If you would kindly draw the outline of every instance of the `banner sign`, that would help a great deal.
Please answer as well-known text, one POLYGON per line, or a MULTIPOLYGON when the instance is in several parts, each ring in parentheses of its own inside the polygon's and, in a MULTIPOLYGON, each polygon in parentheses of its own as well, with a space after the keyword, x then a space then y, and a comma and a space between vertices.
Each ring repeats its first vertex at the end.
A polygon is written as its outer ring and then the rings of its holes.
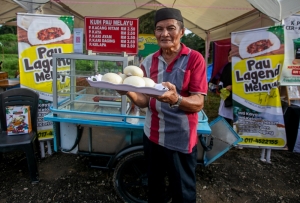
POLYGON ((233 126, 236 131, 244 140, 238 144, 245 145, 272 147, 284 147, 286 144, 286 137, 283 113, 282 110, 280 96, 278 88, 278 81, 284 58, 284 45, 283 30, 282 26, 273 26, 275 27, 264 28, 232 33, 231 40, 232 44, 231 47, 234 57, 232 57, 233 99, 233 109, 234 119, 233 126))
POLYGON ((85 32, 86 46, 86 50, 92 50, 93 52, 106 53, 120 53, 125 52, 128 54, 138 54, 138 18, 114 18, 92 17, 85 17, 85 32))
POLYGON ((299 86, 300 82, 300 15, 293 15, 283 20, 284 28, 285 52, 284 62, 282 72, 280 78, 280 85, 287 86, 291 85, 295 85, 299 86))
POLYGON ((150 34, 139 34, 138 37, 138 56, 142 57, 144 58, 150 54, 151 54, 159 50, 159 48, 156 37, 154 35, 150 34))
MULTIPOLYGON (((28 88, 34 90, 39 93, 40 97, 38 115, 38 129, 39 139, 46 139, 53 138, 53 129, 52 122, 44 121, 44 116, 50 112, 50 107, 53 101, 52 88, 53 76, 52 69, 52 53, 73 53, 73 36, 74 16, 42 15, 17 13, 17 19, 18 46, 19 58, 20 84, 22 88, 28 88)), ((60 77, 53 80, 58 82, 58 89, 69 88, 70 84, 70 79, 66 77, 60 77)), ((66 60, 61 60, 59 66, 59 71, 69 71, 70 67, 70 61, 66 60)))

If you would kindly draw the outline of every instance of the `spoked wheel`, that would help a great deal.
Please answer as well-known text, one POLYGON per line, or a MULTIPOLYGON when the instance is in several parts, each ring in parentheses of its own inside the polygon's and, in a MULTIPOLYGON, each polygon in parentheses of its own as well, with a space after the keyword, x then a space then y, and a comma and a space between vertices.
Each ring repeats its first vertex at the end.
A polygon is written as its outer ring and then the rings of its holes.
MULTIPOLYGON (((147 198, 148 188, 148 180, 146 172, 147 168, 143 150, 138 152, 134 152, 128 155, 121 160, 117 165, 114 171, 113 180, 114 186, 116 191, 121 198, 126 202, 134 203, 132 202, 140 203, 144 203, 148 202, 147 198)), ((166 202, 172 198, 168 197, 166 202)))
POLYGON ((130 154, 123 158, 117 165, 114 171, 113 180, 115 189, 120 197, 126 202, 135 202, 142 203, 147 202, 147 187, 148 181, 146 171, 147 170, 146 165, 145 159, 143 151, 139 151, 130 154))

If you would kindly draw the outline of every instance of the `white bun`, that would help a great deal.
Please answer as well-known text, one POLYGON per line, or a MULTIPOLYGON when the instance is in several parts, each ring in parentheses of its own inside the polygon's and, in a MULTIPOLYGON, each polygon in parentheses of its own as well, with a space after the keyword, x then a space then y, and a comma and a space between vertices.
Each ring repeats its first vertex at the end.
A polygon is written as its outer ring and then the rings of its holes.
POLYGON ((109 82, 115 84, 122 84, 123 79, 122 78, 121 76, 115 73, 107 73, 103 75, 101 79, 101 81, 109 82))
POLYGON ((132 76, 125 78, 125 80, 123 82, 123 84, 134 85, 132 86, 141 87, 145 87, 145 81, 143 80, 144 79, 138 76, 132 76))
POLYGON ((140 67, 134 66, 128 66, 124 68, 124 74, 128 76, 136 76, 143 77, 144 73, 143 73, 142 69, 138 68, 140 67))
POLYGON ((154 87, 156 83, 150 78, 145 77, 141 78, 145 81, 145 87, 154 87))
POLYGON ((122 81, 124 81, 127 76, 127 75, 121 73, 121 74, 118 75, 122 78, 122 81))

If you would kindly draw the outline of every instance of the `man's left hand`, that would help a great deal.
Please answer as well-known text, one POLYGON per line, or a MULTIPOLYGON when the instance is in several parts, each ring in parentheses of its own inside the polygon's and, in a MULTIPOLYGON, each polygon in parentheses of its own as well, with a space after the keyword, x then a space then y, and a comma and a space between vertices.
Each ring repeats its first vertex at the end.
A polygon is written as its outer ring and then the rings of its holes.
POLYGON ((149 95, 149 96, 157 99, 158 101, 167 103, 171 104, 175 104, 178 100, 178 94, 176 88, 177 87, 173 84, 169 82, 163 82, 162 85, 167 88, 170 89, 164 93, 164 94, 160 96, 156 95, 149 95))

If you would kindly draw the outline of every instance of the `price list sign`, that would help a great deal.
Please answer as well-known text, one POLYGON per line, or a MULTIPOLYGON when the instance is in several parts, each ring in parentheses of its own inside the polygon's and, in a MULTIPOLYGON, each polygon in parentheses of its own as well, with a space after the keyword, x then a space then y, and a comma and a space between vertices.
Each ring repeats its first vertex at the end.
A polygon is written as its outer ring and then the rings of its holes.
POLYGON ((86 49, 94 52, 103 53, 120 53, 125 52, 128 54, 138 54, 138 18, 115 18, 93 17, 85 17, 85 29, 86 49))

